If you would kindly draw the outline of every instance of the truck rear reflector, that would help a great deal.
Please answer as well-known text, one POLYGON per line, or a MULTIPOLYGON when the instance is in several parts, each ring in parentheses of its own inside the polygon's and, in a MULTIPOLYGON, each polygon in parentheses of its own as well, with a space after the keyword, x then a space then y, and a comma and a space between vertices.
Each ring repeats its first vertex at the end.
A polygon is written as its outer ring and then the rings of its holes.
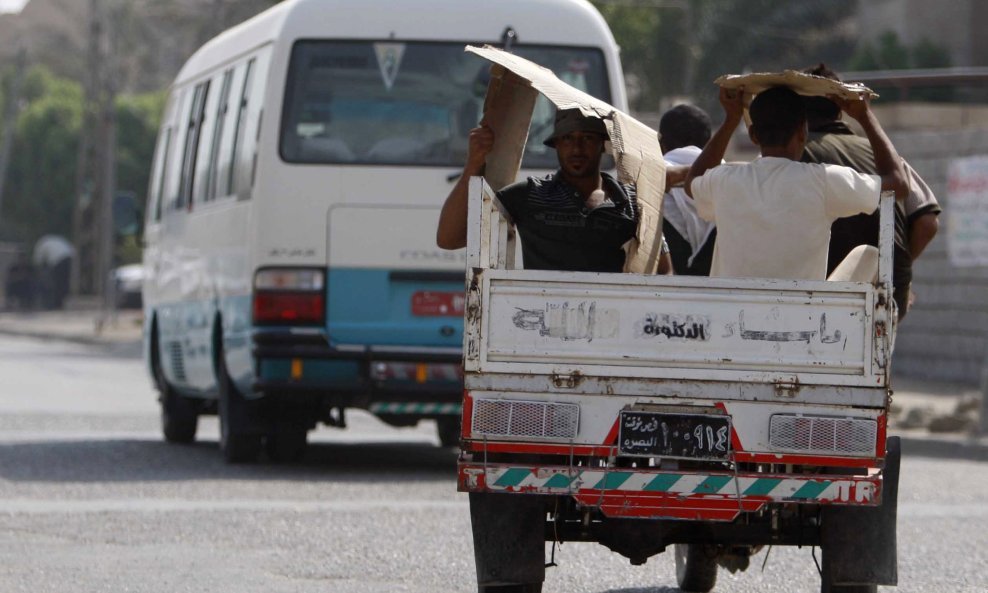
POLYGON ((877 423, 874 419, 848 418, 776 414, 770 418, 770 448, 775 451, 830 454, 839 454, 855 456, 872 455, 876 449, 877 423))
POLYGON ((472 423, 472 436, 494 436, 572 439, 576 437, 579 424, 579 406, 574 404, 492 399, 475 399, 473 406, 472 423))

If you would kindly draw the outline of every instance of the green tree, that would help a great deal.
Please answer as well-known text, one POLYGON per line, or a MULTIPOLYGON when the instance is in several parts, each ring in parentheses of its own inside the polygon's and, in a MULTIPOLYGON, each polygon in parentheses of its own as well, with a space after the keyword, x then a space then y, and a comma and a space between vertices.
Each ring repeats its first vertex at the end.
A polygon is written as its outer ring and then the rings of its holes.
POLYGON ((116 108, 117 120, 117 187, 122 191, 132 191, 138 198, 138 203, 143 205, 146 192, 157 132, 167 96, 167 91, 137 95, 123 96, 118 99, 116 108))
POLYGON ((28 74, 25 86, 25 98, 27 104, 18 117, 13 152, 9 169, 3 216, 5 238, 20 241, 32 241, 42 234, 51 232, 68 235, 71 229, 75 173, 81 117, 82 92, 78 85, 70 81, 55 78, 44 67, 34 66, 28 74))
POLYGON ((863 43, 852 57, 849 63, 850 69, 863 71, 882 70, 905 69, 911 67, 910 50, 901 43, 897 34, 892 31, 886 31, 880 35, 876 43, 863 43))
MULTIPOLYGON (((72 216, 76 203, 76 169, 82 120, 83 95, 78 83, 55 77, 44 66, 34 66, 25 79, 23 98, 26 104, 18 118, 1 219, 0 239, 31 242, 44 233, 54 233, 70 236, 72 216)), ((139 95, 120 96, 116 103, 117 137, 117 186, 120 190, 133 192, 141 205, 144 200, 157 131, 167 91, 139 95)))
MULTIPOLYGON (((879 36, 876 43, 862 43, 850 61, 850 69, 863 71, 938 68, 950 67, 951 63, 950 54, 946 48, 928 39, 923 39, 911 46, 904 45, 894 31, 886 31, 879 36)), ((911 100, 947 102, 955 100, 954 88, 949 86, 910 89, 908 95, 904 95, 899 89, 893 88, 879 89, 883 101, 898 101, 907 98, 911 100)))
POLYGON ((632 109, 657 111, 665 100, 686 95, 709 109, 717 109, 716 88, 711 82, 719 75, 749 71, 773 71, 804 67, 823 61, 838 68, 847 62, 854 40, 847 23, 854 14, 855 0, 831 0, 827 2, 793 2, 789 0, 644 0, 638 1, 594 0, 622 48, 622 60, 625 70, 640 80, 643 89, 632 109))

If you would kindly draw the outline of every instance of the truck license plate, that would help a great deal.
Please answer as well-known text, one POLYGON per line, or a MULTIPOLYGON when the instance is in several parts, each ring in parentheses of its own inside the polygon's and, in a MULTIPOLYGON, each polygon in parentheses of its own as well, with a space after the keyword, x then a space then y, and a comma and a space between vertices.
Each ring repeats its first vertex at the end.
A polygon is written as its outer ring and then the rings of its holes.
POLYGON ((620 416, 618 451, 625 455, 706 459, 727 459, 730 448, 730 417, 723 415, 678 414, 631 411, 621 411, 620 416))

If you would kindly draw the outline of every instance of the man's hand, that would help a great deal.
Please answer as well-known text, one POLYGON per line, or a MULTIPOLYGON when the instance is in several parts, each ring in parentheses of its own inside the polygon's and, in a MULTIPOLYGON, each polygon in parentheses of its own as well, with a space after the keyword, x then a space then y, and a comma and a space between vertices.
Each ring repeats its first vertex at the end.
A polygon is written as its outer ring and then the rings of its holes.
POLYGON ((870 98, 865 96, 855 99, 846 99, 835 96, 827 96, 852 118, 860 124, 868 137, 874 156, 876 172, 882 178, 881 189, 894 191, 896 199, 903 199, 909 194, 909 185, 901 159, 880 124, 874 113, 870 108, 870 98))
POLYGON ((866 117, 870 109, 870 97, 864 96, 853 99, 848 99, 834 95, 829 95, 826 97, 836 104, 853 119, 860 122, 862 118, 866 117))
POLYGON ((493 130, 486 122, 482 120, 479 126, 470 131, 468 137, 468 152, 465 170, 470 173, 478 173, 485 163, 486 158, 493 148, 494 144, 494 134, 493 130))
POLYGON ((742 86, 736 89, 728 89, 720 86, 719 100, 725 112, 727 119, 739 123, 743 115, 744 107, 744 87, 742 86))

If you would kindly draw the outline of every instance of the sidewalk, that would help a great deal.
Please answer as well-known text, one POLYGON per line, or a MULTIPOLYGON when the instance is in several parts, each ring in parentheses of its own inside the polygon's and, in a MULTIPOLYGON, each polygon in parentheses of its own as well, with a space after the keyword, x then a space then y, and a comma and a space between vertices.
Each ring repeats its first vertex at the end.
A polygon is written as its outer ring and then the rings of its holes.
MULTIPOLYGON (((988 461, 988 436, 973 436, 978 424, 981 394, 976 386, 917 380, 893 374, 893 399, 889 417, 889 433, 901 437, 905 454, 988 461)), ((68 303, 66 310, 30 312, 0 311, 0 334, 65 340, 81 343, 111 347, 116 351, 139 355, 141 350, 142 314, 141 310, 122 310, 112 313, 101 312, 97 301, 77 299, 68 303)))
POLYGON ((125 309, 114 311, 101 311, 98 300, 87 298, 78 298, 67 301, 65 309, 52 311, 20 311, 0 310, 0 334, 13 335, 46 339, 55 339, 87 344, 133 348, 139 353, 141 349, 143 314, 141 310, 125 309))

